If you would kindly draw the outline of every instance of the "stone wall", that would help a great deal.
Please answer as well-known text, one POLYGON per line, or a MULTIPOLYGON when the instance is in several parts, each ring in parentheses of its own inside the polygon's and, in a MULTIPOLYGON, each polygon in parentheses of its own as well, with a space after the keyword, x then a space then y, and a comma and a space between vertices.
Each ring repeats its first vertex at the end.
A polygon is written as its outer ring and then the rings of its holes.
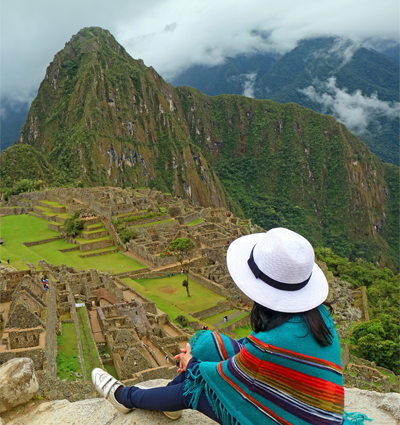
MULTIPOLYGON (((4 275, 0 274, 0 281, 4 281, 8 283, 15 284, 19 283, 24 276, 27 275, 32 275, 31 271, 29 270, 19 270, 17 271, 11 272, 6 275, 4 275)), ((9 289, 11 288, 7 288, 5 289, 9 289)))
POLYGON ((31 358, 34 364, 35 370, 42 370, 44 365, 45 357, 45 350, 41 347, 36 347, 30 348, 25 349, 0 352, 0 365, 14 358, 22 358, 24 357, 31 358))
POLYGON ((226 297, 230 295, 226 289, 206 278, 200 275, 189 272, 189 278, 207 288, 221 295, 222 296, 226 297))
POLYGON ((57 364, 56 360, 57 356, 57 344, 56 327, 58 319, 57 316, 56 289, 55 283, 51 282, 47 294, 46 300, 47 304, 46 317, 46 327, 45 344, 45 348, 47 363, 47 371, 50 377, 56 378, 57 373, 57 364))
POLYGON ((154 379, 174 379, 177 375, 177 367, 173 366, 174 367, 162 366, 164 367, 155 368, 144 370, 133 375, 132 379, 122 381, 125 386, 130 386, 138 384, 138 383, 154 379))
POLYGON ((181 225, 185 225, 199 218, 200 216, 199 212, 195 211, 193 212, 191 212, 185 215, 176 217, 176 218, 179 222, 181 225))
POLYGON ((24 245, 28 247, 36 245, 44 244, 47 243, 59 240, 60 239, 62 239, 61 236, 60 236, 52 238, 43 240, 42 240, 31 242, 23 242, 24 245))
POLYGON ((217 305, 207 309, 192 314, 193 317, 199 320, 203 320, 203 319, 228 310, 232 309, 232 304, 228 302, 223 302, 225 303, 217 304, 217 305))
POLYGON ((139 256, 141 258, 150 263, 155 267, 167 266, 176 263, 176 259, 175 256, 166 256, 163 258, 149 254, 146 249, 143 245, 139 245, 132 241, 127 244, 128 250, 134 254, 139 256))
POLYGON ((62 230, 63 224, 59 223, 51 222, 48 223, 48 228, 51 230, 58 232, 60 232, 62 230))
POLYGON ((112 239, 107 239, 99 241, 87 243, 85 244, 79 244, 80 250, 83 252, 87 251, 92 250, 110 247, 111 246, 114 244, 112 239))
POLYGON ((7 330, 8 336, 9 346, 9 350, 28 348, 39 347, 40 334, 43 332, 43 328, 39 327, 37 328, 28 329, 21 332, 18 330, 7 330))
POLYGON ((149 218, 141 220, 126 222, 124 223, 128 226, 132 226, 150 223, 156 223, 159 221, 170 220, 172 216, 168 215, 164 215, 166 216, 161 216, 149 218))
POLYGON ((108 230, 102 230, 104 231, 99 231, 94 233, 88 234, 85 233, 81 235, 83 236, 85 240, 90 240, 103 237, 108 235, 109 234, 108 230))
POLYGON ((45 398, 49 400, 59 400, 66 399, 71 402, 86 399, 101 397, 96 391, 92 382, 86 382, 79 380, 73 381, 61 380, 50 376, 43 371, 36 371, 39 383, 39 389, 36 395, 37 396, 45 398))
POLYGON ((10 215, 14 215, 27 214, 32 211, 32 208, 28 207, 1 207, 0 210, 0 215, 6 215, 4 216, 10 215))
POLYGON ((93 253, 91 254, 79 255, 80 258, 86 258, 90 257, 106 255, 118 252, 118 249, 114 249, 104 252, 93 253))
POLYGON ((10 302, 12 301, 12 297, 14 292, 14 289, 10 289, 8 290, 0 288, 0 301, 1 303, 10 302))

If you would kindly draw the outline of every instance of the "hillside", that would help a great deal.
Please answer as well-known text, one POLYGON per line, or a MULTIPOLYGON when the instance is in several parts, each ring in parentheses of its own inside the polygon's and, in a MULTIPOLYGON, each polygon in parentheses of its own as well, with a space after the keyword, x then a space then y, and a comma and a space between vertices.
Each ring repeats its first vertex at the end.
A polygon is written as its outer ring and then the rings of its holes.
POLYGON ((20 134, 18 143, 0 154, 2 163, 8 164, 20 154, 21 144, 31 146, 23 154, 25 162, 1 168, 3 187, 12 185, 16 178, 40 178, 53 185, 75 184, 81 180, 87 185, 148 186, 190 199, 193 203, 204 206, 228 206, 239 215, 249 217, 266 229, 280 224, 301 232, 315 245, 332 247, 338 254, 352 258, 361 257, 398 269, 398 168, 381 162, 360 140, 334 119, 292 103, 282 105, 269 100, 257 100, 235 95, 210 97, 190 87, 174 88, 163 80, 152 67, 146 67, 141 60, 133 60, 108 32, 99 28, 85 28, 75 35, 55 57, 47 70, 20 134), (36 164, 34 169, 26 165, 30 160, 36 164), (50 166, 55 171, 45 175, 50 166))
MULTIPOLYGON (((352 95, 359 89, 364 97, 370 97, 377 94, 379 100, 386 102, 399 102, 399 64, 392 56, 380 53, 374 50, 358 46, 350 41, 330 37, 304 40, 295 48, 281 57, 267 53, 226 59, 224 64, 212 67, 194 66, 177 76, 171 81, 175 86, 186 85, 192 86, 211 96, 223 94, 242 94, 262 99, 270 99, 282 103, 294 102, 322 113, 329 113, 340 119, 345 118, 345 113, 338 114, 323 97, 317 101, 304 90, 311 86, 321 95, 325 93, 334 97, 340 89, 352 95), (325 85, 331 77, 335 77, 335 84, 332 88, 325 85)), ((353 131, 365 142, 372 151, 384 161, 399 164, 398 152, 399 128, 398 113, 396 118, 388 118, 371 104, 371 110, 367 110, 369 121, 367 127, 358 128, 354 127, 353 131)), ((358 107, 365 107, 365 104, 358 106, 353 98, 353 103, 342 104, 341 107, 349 108, 349 113, 358 107)))

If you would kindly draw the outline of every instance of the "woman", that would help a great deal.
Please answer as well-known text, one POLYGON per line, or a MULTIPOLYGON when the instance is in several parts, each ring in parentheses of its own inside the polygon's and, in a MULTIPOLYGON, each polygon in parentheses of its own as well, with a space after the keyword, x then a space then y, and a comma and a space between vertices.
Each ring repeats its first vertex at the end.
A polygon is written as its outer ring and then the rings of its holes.
POLYGON ((195 335, 182 353, 175 357, 180 359, 179 376, 165 387, 145 390, 135 387, 124 388, 122 384, 100 369, 92 371, 92 379, 98 391, 103 395, 120 411, 127 412, 132 408, 142 408, 166 411, 176 411, 187 408, 197 409, 221 424, 299 424, 313 424, 326 425, 347 423, 344 417, 344 395, 339 342, 330 314, 323 304, 328 296, 328 283, 322 271, 314 262, 314 251, 309 242, 299 234, 283 228, 276 228, 264 233, 244 236, 231 243, 227 255, 227 265, 232 278, 242 292, 255 302, 250 317, 253 333, 238 342, 216 332, 202 331, 195 335))

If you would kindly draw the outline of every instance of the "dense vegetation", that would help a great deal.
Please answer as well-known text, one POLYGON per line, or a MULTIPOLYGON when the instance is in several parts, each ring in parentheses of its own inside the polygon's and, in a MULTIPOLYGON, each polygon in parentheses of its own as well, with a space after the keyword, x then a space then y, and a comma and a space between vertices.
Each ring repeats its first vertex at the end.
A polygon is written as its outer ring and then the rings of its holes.
POLYGON ((74 237, 81 234, 84 228, 84 226, 83 221, 78 219, 80 215, 80 210, 77 210, 72 217, 65 220, 64 225, 64 232, 66 235, 74 237))
POLYGON ((43 188, 44 182, 41 180, 37 180, 24 179, 16 181, 10 188, 4 190, 4 198, 7 202, 10 196, 15 195, 26 192, 37 191, 41 190, 43 188))
POLYGON ((319 261, 324 261, 333 275, 351 283, 356 288, 365 285, 367 292, 369 313, 373 320, 359 324, 354 328, 351 340, 355 345, 359 353, 369 360, 389 369, 398 374, 400 373, 399 358, 400 351, 399 322, 400 307, 399 303, 400 275, 395 276, 391 270, 387 268, 381 269, 366 261, 361 259, 352 262, 335 254, 330 249, 320 248, 315 251, 316 257, 319 261))

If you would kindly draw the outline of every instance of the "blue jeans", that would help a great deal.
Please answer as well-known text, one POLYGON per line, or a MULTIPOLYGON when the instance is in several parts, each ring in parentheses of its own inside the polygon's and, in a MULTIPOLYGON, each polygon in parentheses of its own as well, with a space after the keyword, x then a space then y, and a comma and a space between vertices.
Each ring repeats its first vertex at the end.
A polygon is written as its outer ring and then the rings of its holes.
MULTIPOLYGON (((117 390, 116 394, 116 400, 128 408, 136 408, 159 411, 177 411, 185 409, 192 409, 189 405, 191 396, 183 396, 184 390, 185 380, 187 376, 187 371, 179 375, 165 387, 146 389, 142 389, 135 387, 127 387, 117 390)), ((197 409, 199 411, 221 425, 221 420, 217 418, 207 399, 205 392, 203 391, 200 397, 197 409)), ((187 367, 190 369, 197 363, 194 359, 191 359, 187 367)))

